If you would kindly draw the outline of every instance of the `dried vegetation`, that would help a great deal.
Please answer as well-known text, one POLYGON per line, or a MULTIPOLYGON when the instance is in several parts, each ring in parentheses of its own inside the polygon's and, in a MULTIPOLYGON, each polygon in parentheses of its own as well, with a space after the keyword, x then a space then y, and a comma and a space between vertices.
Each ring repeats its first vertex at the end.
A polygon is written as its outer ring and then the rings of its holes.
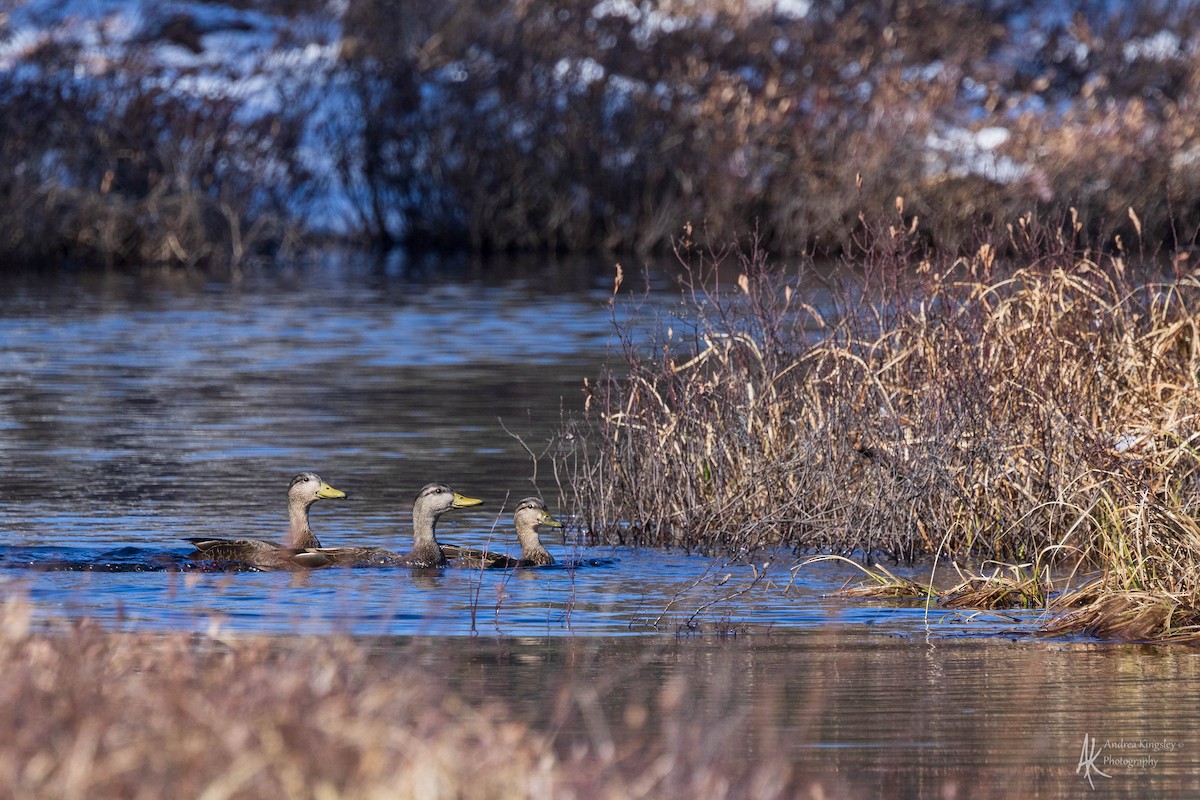
POLYGON ((143 798, 162 797, 528 797, 551 770, 538 751, 545 743, 486 704, 469 704, 444 694, 442 685, 413 669, 392 675, 368 662, 369 649, 344 640, 323 639, 221 641, 178 634, 163 636, 109 634, 86 621, 51 635, 28 630, 20 606, 11 602, 4 615, 0 659, 6 679, 0 694, 4 733, 0 754, 0 780, 13 797, 143 798))
MULTIPOLYGON (((370 3, 358 5, 346 19, 346 62, 364 76, 365 153, 402 153, 405 158, 364 161, 366 182, 379 209, 402 208, 410 223, 403 236, 417 241, 470 242, 474 248, 664 250, 687 219, 726 239, 755 222, 772 252, 801 252, 814 240, 833 250, 847 244, 861 208, 878 208, 903 193, 913 213, 939 219, 938 244, 954 249, 974 225, 1010 219, 1036 204, 1061 209, 1073 206, 1099 227, 1122 221, 1128 205, 1140 209, 1146 239, 1170 239, 1172 221, 1189 229, 1200 219, 1196 193, 1200 128, 1186 109, 1196 103, 1200 67, 1186 50, 1200 33, 1200 9, 1179 4, 1092 8, 1068 22, 1038 16, 1038 5, 1022 0, 977 4, 911 0, 886 7, 858 1, 815 9, 801 20, 773 13, 770 5, 727 0, 636 6, 571 0, 550 5, 505 2, 478 9, 416 2, 399 15, 370 3), (979 147, 974 134, 987 127, 1005 137, 999 147, 979 147)), ((366 214, 378 235, 388 231, 384 216, 366 214)))
MULTIPOLYGON (((465 798, 752 798, 799 797, 812 781, 795 773, 779 746, 752 760, 739 754, 755 720, 694 704, 688 692, 720 688, 712 677, 690 672, 654 689, 626 711, 626 721, 600 705, 602 688, 594 681, 546 685, 544 724, 522 718, 505 692, 471 697, 455 684, 442 653, 434 670, 414 663, 419 647, 335 637, 238 637, 112 633, 85 621, 47 630, 31 626, 31 609, 20 600, 9 600, 0 611, 0 781, 6 796, 28 798, 465 798)), ((727 675, 720 686, 728 696, 735 682, 727 675)), ((759 726, 754 735, 768 740, 772 732, 759 726)))
MULTIPOLYGON (((246 113, 237 96, 191 97, 174 85, 185 78, 155 62, 154 49, 170 42, 200 53, 211 43, 186 12, 147 20, 127 50, 98 55, 74 46, 47 45, 25 55, 20 68, 0 72, 0 97, 9 111, 0 125, 0 254, 15 263, 228 264, 286 249, 308 230, 309 213, 332 189, 350 210, 336 234, 361 242, 468 247, 480 251, 541 249, 649 252, 668 249, 673 232, 688 219, 725 238, 756 222, 772 252, 803 252, 813 241, 832 252, 849 245, 860 207, 878 208, 903 193, 914 213, 943 221, 933 236, 948 251, 970 239, 972 227, 1010 219, 1029 208, 1076 209, 1099 229, 1120 224, 1129 205, 1138 208, 1146 241, 1164 241, 1200 222, 1200 130, 1196 123, 1200 62, 1189 55, 1200 34, 1200 10, 1192 4, 1096 4, 1065 21, 1024 0, 979 4, 910 0, 885 7, 859 0, 818 9, 798 20, 738 0, 640 5, 578 0, 548 4, 505 2, 468 6, 420 1, 349 3, 340 17, 314 26, 341 30, 337 57, 312 85, 265 73, 279 111, 246 113)), ((271 3, 282 45, 303 36, 328 9, 312 2, 271 3)))
POLYGON ((985 237, 967 258, 940 256, 927 249, 915 218, 898 216, 894 225, 865 228, 858 255, 840 268, 857 281, 838 286, 820 279, 810 261, 789 272, 771 266, 761 246, 716 249, 682 241, 683 287, 680 305, 651 324, 637 312, 615 311, 623 346, 621 367, 589 386, 586 414, 566 424, 561 469, 570 476, 575 509, 589 534, 600 540, 737 552, 773 547, 909 559, 925 556, 1031 565, 1029 574, 1016 570, 967 578, 945 598, 958 605, 1047 605, 1047 571, 1066 565, 1103 571, 1102 598, 1116 591, 1172 596, 1171 628, 1200 620, 1200 526, 1195 522, 1200 401, 1200 280, 1181 253, 1173 265, 1115 249, 1103 254, 1086 245, 1083 226, 1070 217, 1062 227, 1042 226, 1028 214, 1007 227, 1002 238, 985 237))

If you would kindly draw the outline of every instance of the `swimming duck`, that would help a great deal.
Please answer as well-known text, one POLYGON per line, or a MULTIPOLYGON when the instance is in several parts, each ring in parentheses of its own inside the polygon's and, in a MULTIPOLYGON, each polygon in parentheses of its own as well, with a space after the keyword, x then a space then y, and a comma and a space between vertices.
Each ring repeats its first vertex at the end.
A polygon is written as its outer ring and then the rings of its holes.
POLYGON ((282 545, 255 539, 217 539, 191 538, 187 539, 195 546, 198 556, 205 559, 225 561, 238 561, 262 568, 277 568, 287 566, 295 554, 307 548, 320 547, 320 542, 312 531, 309 524, 309 508, 320 499, 339 499, 347 497, 344 492, 334 488, 311 471, 297 474, 291 481, 288 492, 288 506, 290 521, 290 533, 288 545, 282 545))
POLYGON ((442 547, 447 558, 453 559, 456 566, 475 568, 508 568, 549 565, 554 563, 554 558, 541 543, 538 533, 538 526, 562 528, 562 523, 554 519, 549 513, 544 502, 539 497, 526 497, 518 503, 514 512, 514 524, 522 551, 519 559, 486 551, 449 545, 442 547))
POLYGON ((430 483, 421 489, 413 505, 413 548, 409 553, 403 554, 377 547, 361 547, 307 548, 293 557, 293 561, 301 566, 316 567, 340 564, 400 565, 418 567, 431 567, 445 565, 446 557, 435 533, 437 519, 448 510, 481 505, 482 500, 463 496, 444 483, 430 483))
POLYGON ((522 549, 521 566, 533 566, 550 565, 554 563, 554 558, 541 543, 538 533, 539 526, 562 529, 563 524, 550 515, 544 502, 539 497, 527 497, 519 502, 514 513, 514 525, 522 549))

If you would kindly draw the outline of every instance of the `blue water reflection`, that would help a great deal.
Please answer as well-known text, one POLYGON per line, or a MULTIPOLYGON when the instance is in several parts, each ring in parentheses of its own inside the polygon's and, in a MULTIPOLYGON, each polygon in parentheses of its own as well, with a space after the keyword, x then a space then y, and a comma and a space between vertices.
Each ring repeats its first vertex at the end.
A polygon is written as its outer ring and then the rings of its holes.
MULTIPOLYGON (((554 547, 560 562, 550 567, 517 570, 417 569, 386 567, 343 568, 293 572, 228 571, 224 566, 188 560, 189 548, 181 543, 173 547, 133 546, 97 551, 61 546, 8 547, 0 550, 0 567, 9 584, 27 592, 38 608, 57 614, 102 620, 116 628, 250 632, 374 635, 469 635, 487 633, 516 636, 769 633, 851 623, 884 635, 978 635, 1011 632, 1027 635, 1037 612, 962 613, 927 607, 920 603, 838 598, 835 591, 851 577, 845 564, 812 565, 795 574, 790 557, 750 564, 667 551, 626 548, 554 547)), ((446 540, 503 546, 479 536, 442 536, 446 540)))

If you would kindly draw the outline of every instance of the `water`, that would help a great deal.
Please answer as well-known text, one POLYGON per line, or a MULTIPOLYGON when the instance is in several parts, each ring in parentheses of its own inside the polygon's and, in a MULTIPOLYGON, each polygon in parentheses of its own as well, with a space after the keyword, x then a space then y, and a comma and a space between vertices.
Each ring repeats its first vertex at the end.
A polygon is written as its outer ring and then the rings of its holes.
MULTIPOLYGON (((679 552, 582 546, 573 535, 545 538, 558 566, 519 571, 332 569, 301 573, 211 572, 188 560, 187 536, 284 538, 286 489, 292 474, 313 469, 352 498, 313 506, 313 528, 326 544, 408 546, 410 504, 421 484, 440 479, 486 504, 449 513, 437 529, 442 541, 515 551, 510 514, 519 498, 539 492, 558 513, 561 497, 544 451, 563 414, 579 410, 583 377, 597 375, 613 345, 607 269, 525 263, 483 273, 463 263, 444 273, 330 256, 233 283, 186 275, 16 277, 0 291, 0 594, 29 596, 42 619, 89 617, 113 629, 206 632, 220 637, 259 633, 339 633, 379 638, 382 649, 424 659, 466 692, 499 692, 537 723, 565 736, 601 736, 578 712, 553 711, 541 691, 573 676, 593 686, 607 719, 639 719, 636 707, 656 708, 680 671, 701 675, 695 713, 702 730, 728 711, 747 723, 737 753, 782 752, 795 769, 818 776, 828 796, 1084 796, 1092 791, 1076 768, 1085 733, 1118 754, 1117 741, 1164 740, 1183 743, 1154 764, 1105 769, 1095 791, 1106 796, 1194 794, 1200 745, 1190 733, 1200 661, 1193 650, 1038 639, 1036 612, 948 612, 913 602, 849 600, 832 596, 856 571, 833 561, 794 572, 787 554, 750 564, 679 552)), ((649 303, 669 313, 672 299, 659 276, 649 303)))
POLYGON ((563 751, 580 741, 636 762, 628 748, 658 742, 664 752, 652 755, 698 774, 715 763, 719 774, 735 773, 741 761, 751 761, 750 777, 783 763, 812 790, 802 796, 839 798, 1194 797, 1200 788, 1200 752, 1191 711, 1200 699, 1200 657, 1188 649, 1085 642, 1049 642, 993 636, 917 638, 886 634, 849 621, 767 635, 634 638, 480 639, 465 647, 445 638, 426 639, 402 650, 403 658, 441 671, 467 698, 500 697, 524 713, 539 730, 556 731, 563 751), (1086 735, 1095 768, 1079 768, 1086 735))

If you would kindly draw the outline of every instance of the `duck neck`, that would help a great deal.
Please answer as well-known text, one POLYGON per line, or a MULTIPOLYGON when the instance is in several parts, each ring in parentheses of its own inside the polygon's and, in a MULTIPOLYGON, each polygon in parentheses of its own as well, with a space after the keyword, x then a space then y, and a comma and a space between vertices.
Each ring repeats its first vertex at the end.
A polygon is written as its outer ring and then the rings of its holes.
POLYGON ((294 548, 300 548, 321 547, 320 542, 310 529, 309 524, 309 509, 312 503, 307 503, 301 500, 289 501, 290 533, 289 547, 294 548))
POLYGON ((430 512, 417 504, 413 510, 413 535, 414 543, 412 553, 412 560, 424 563, 439 565, 445 562, 445 557, 439 544, 436 539, 435 531, 438 515, 430 512))
POLYGON ((536 526, 520 526, 517 531, 518 538, 522 552, 522 560, 538 563, 549 563, 553 559, 540 541, 536 526))

